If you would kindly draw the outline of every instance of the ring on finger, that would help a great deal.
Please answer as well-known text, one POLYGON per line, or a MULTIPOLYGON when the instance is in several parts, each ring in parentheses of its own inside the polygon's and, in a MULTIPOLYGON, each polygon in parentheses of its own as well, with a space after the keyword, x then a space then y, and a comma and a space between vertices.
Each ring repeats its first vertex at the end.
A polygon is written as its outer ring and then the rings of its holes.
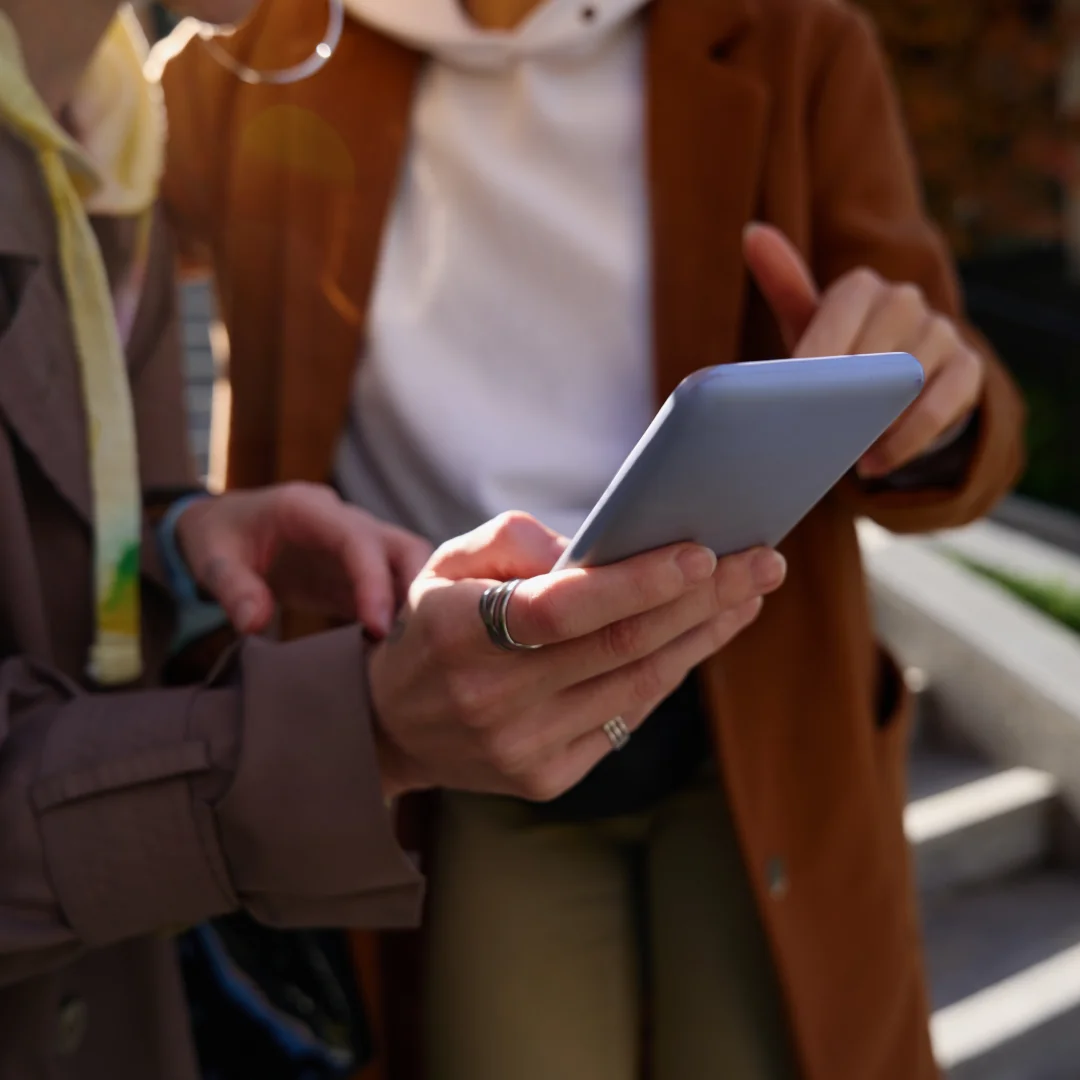
POLYGON ((509 630, 507 622, 507 614, 510 601, 516 589, 521 583, 520 579, 513 579, 487 588, 481 597, 479 607, 481 617, 489 637, 496 646, 505 651, 533 651, 543 647, 540 645, 527 645, 514 639, 509 630))
POLYGON ((614 751, 620 751, 626 747, 631 737, 631 732, 621 716, 617 716, 604 723, 602 729, 608 738, 614 751))

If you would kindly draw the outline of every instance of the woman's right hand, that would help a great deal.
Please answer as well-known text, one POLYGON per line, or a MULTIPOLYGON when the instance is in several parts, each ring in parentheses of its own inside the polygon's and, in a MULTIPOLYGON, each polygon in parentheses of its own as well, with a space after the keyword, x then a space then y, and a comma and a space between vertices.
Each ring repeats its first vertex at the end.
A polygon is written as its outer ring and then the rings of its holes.
POLYGON ((781 585, 786 567, 777 552, 760 549, 717 561, 709 550, 689 544, 676 545, 605 567, 550 572, 566 542, 525 514, 507 514, 437 550, 414 583, 396 626, 372 654, 370 674, 385 792, 389 797, 430 786, 513 795, 540 801, 556 797, 582 779, 613 747, 602 725, 619 716, 632 732, 694 667, 726 645, 758 616, 764 596, 781 585), (522 579, 507 613, 513 639, 544 648, 527 652, 503 652, 490 641, 479 613, 479 599, 488 585, 513 578, 522 579))

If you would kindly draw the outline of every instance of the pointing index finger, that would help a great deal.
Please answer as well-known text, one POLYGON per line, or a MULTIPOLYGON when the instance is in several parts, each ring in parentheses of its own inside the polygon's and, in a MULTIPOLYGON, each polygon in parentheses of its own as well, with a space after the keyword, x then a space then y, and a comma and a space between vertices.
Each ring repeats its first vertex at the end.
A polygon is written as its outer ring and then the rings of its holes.
POLYGON ((884 283, 873 271, 857 270, 840 279, 826 292, 814 317, 793 351, 794 357, 803 358, 846 354, 851 352, 864 326, 884 292, 884 283))

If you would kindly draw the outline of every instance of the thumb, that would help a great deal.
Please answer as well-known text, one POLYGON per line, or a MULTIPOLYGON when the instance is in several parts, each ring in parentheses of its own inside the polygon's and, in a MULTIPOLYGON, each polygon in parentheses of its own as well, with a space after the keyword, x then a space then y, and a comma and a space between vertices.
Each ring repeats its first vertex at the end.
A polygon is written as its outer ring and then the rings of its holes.
POLYGON ((470 533, 450 541, 439 549, 427 564, 426 572, 453 580, 468 578, 503 580, 534 577, 549 572, 562 553, 568 541, 530 516, 519 511, 501 515, 470 533))
POLYGON ((789 351, 793 351, 809 326, 818 309, 819 294, 811 272, 802 256, 784 233, 772 226, 754 223, 745 228, 743 240, 744 256, 749 270, 777 319, 785 344, 789 351))
POLYGON ((203 587, 212 594, 223 609, 237 632, 243 634, 259 633, 267 628, 273 615, 274 603, 272 593, 264 580, 240 560, 222 556, 212 561, 204 574, 200 575, 203 587))

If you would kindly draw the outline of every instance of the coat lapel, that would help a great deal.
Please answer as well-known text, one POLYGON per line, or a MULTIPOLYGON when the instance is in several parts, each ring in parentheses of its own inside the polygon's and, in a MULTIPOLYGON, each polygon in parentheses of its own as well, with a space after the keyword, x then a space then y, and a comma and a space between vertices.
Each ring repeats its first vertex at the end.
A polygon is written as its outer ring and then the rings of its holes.
POLYGON ((648 162, 652 215, 654 334, 657 396, 661 401, 686 376, 703 366, 736 360, 746 296, 746 277, 741 248, 742 229, 754 216, 764 150, 769 98, 764 82, 750 69, 755 46, 751 31, 757 15, 757 0, 657 0, 649 10, 646 73, 648 84, 648 162))
MULTIPOLYGON (((309 372, 291 368, 298 378, 285 380, 286 396, 279 445, 284 453, 295 447, 303 457, 278 462, 284 479, 313 475, 326 481, 341 432, 363 338, 385 223, 388 219, 407 148, 414 88, 422 62, 421 55, 378 35, 350 19, 339 65, 326 73, 339 81, 341 87, 324 89, 325 100, 339 103, 329 118, 352 164, 352 187, 327 203, 313 228, 322 234, 316 247, 325 253, 325 261, 317 269, 317 290, 310 290, 305 283, 302 257, 287 260, 290 296, 308 295, 314 304, 292 310, 286 338, 298 352, 309 342, 321 342, 317 369, 324 386, 314 386, 309 372), (364 72, 371 92, 357 91, 355 71, 364 72), (329 414, 321 402, 336 402, 338 407, 329 414), (308 424, 308 417, 318 418, 315 427, 308 424)), ((305 199, 307 216, 318 208, 305 199)))
POLYGON ((87 521, 91 514, 91 494, 87 461, 85 419, 81 403, 77 360, 60 281, 52 274, 54 241, 51 210, 32 154, 9 136, 0 135, 0 288, 4 289, 0 314, 7 325, 0 326, 0 416, 63 497, 87 521))

